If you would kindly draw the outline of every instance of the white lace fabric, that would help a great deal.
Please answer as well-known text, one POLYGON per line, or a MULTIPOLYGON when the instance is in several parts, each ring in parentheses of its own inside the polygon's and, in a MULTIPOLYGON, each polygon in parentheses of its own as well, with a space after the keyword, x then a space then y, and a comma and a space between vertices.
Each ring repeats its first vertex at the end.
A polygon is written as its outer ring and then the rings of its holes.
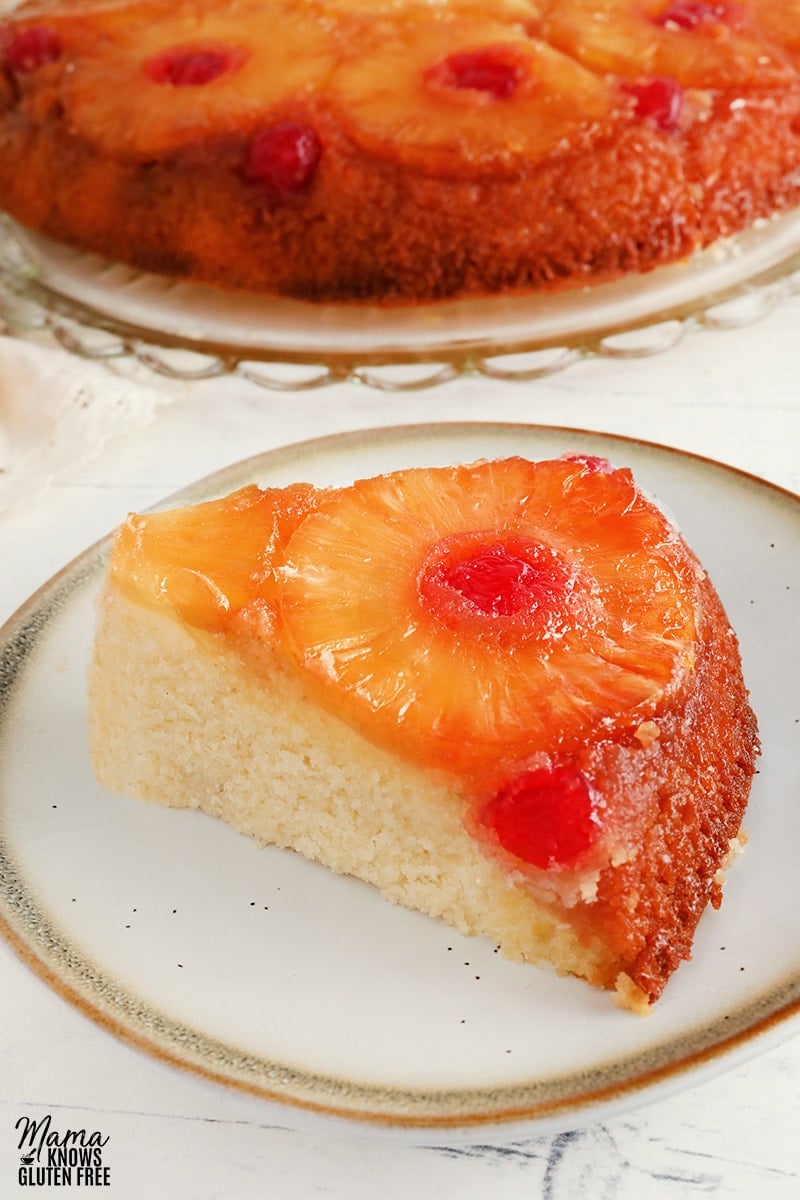
POLYGON ((146 425, 167 393, 113 375, 106 366, 79 361, 67 352, 0 336, 0 513, 24 504, 58 479, 68 467, 73 474, 76 467, 95 459, 111 439, 146 425))

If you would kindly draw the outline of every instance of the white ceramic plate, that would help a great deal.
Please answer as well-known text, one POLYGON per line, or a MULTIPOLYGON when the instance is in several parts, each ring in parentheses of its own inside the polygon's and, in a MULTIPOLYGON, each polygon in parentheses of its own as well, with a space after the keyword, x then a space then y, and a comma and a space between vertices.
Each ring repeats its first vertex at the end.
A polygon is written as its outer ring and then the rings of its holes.
POLYGON ((0 924, 11 943, 55 989, 101 1023, 162 1058, 284 1105, 284 1121, 309 1109, 439 1142, 572 1126, 672 1090, 794 1031, 800 1003, 800 804, 800 641, 796 634, 800 581, 800 498, 726 467, 652 445, 588 433, 536 427, 473 424, 406 427, 321 439, 251 459, 182 494, 180 502, 220 493, 253 480, 278 486, 302 478, 323 486, 395 468, 521 453, 536 459, 582 450, 632 466, 643 487, 663 500, 710 571, 740 635, 747 678, 761 725, 764 752, 747 819, 751 844, 730 875, 722 911, 707 911, 698 930, 694 959, 679 969, 651 1016, 643 1019, 616 1007, 607 995, 543 969, 506 963, 484 941, 464 939, 436 921, 388 905, 370 888, 275 849, 264 849, 194 811, 164 810, 104 793, 94 783, 86 751, 85 673, 106 545, 92 548, 37 593, 2 631, 0 682, 0 924))

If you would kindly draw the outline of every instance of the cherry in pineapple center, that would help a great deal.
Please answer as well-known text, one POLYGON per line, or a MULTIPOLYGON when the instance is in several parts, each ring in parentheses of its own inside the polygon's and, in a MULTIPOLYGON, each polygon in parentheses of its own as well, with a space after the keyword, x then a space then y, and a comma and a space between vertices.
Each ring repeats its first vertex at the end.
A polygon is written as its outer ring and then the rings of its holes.
POLYGON ((494 633, 510 628, 520 637, 544 632, 554 619, 562 618, 566 600, 574 585, 571 573, 554 551, 540 542, 521 536, 498 537, 490 531, 455 534, 436 543, 427 556, 419 577, 419 592, 423 605, 448 626, 465 622, 473 626, 476 633, 494 633))

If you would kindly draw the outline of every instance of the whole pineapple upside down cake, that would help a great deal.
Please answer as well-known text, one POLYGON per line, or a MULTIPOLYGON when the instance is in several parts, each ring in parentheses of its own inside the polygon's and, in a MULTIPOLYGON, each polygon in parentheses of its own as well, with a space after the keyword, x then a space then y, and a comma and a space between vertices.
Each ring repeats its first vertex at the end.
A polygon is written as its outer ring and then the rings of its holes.
POLYGON ((391 900, 443 919, 467 934, 487 936, 510 959, 543 962, 614 992, 624 1006, 646 1011, 691 949, 697 923, 708 904, 719 906, 724 872, 737 851, 759 743, 734 635, 714 586, 681 536, 625 470, 591 456, 534 462, 516 458, 449 467, 407 469, 332 489, 246 487, 221 500, 129 519, 118 534, 101 605, 89 688, 93 762, 101 784, 163 805, 197 807, 265 843, 283 846, 375 885, 391 900))
POLYGON ((143 269, 193 280, 312 300, 398 302, 585 285, 668 264, 797 204, 800 197, 800 0, 119 0, 27 0, 0 25, 0 207, 30 229, 143 269))

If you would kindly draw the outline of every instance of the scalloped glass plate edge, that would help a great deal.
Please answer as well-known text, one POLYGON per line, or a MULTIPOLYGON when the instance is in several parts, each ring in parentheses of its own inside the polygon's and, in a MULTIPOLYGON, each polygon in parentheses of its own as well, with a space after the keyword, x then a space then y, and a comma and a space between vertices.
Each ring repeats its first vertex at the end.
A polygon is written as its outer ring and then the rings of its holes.
POLYGON ((782 298, 800 291, 800 210, 795 210, 709 248, 689 261, 614 283, 547 296, 510 297, 391 310, 305 304, 220 291, 144 275, 31 235, 0 216, 0 319, 13 336, 48 339, 80 358, 141 367, 161 378, 182 381, 238 376, 271 391, 303 391, 351 380, 382 391, 403 392, 432 387, 465 375, 526 382, 553 374, 586 357, 640 358, 669 351, 690 331, 740 328, 763 319, 782 298))

